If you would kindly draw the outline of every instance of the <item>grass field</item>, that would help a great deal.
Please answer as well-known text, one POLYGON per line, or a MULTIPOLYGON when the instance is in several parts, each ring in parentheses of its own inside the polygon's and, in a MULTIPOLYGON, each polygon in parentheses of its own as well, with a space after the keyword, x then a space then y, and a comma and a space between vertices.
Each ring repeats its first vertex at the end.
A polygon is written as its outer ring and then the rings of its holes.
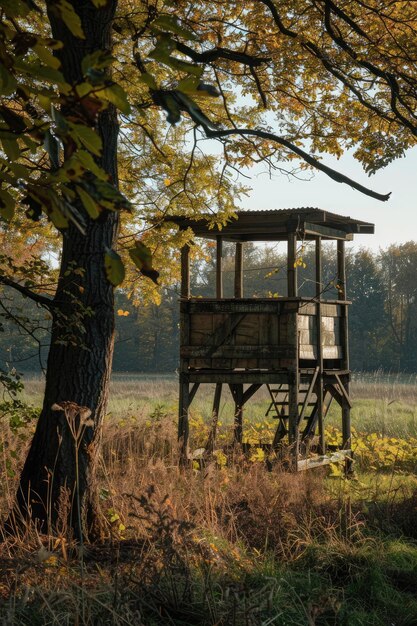
MULTIPOLYGON (((246 437, 255 445, 250 456, 218 454, 206 467, 179 471, 176 442, 177 378, 172 377, 117 376, 113 378, 109 411, 105 424, 98 487, 103 518, 107 524, 107 537, 103 544, 87 546, 83 554, 77 551, 65 526, 55 536, 39 536, 33 528, 18 540, 6 539, 0 548, 0 624, 17 625, 181 624, 222 625, 412 626, 417 624, 417 387, 416 377, 357 376, 352 384, 355 463, 355 478, 346 481, 338 466, 299 475, 286 474, 277 467, 268 472, 256 443, 272 436, 275 420, 264 417, 269 398, 263 391, 254 396, 245 413, 246 437)), ((11 502, 34 421, 11 432, 7 416, 2 416, 0 512, 3 517, 11 502)), ((194 447, 206 442, 213 390, 209 388, 198 392, 191 411, 194 447)), ((234 406, 226 393, 221 406, 219 446, 230 441, 234 406)), ((27 380, 24 400, 38 407, 42 398, 42 380, 27 380)), ((328 437, 338 438, 339 417, 333 408, 328 421, 328 437)))
MULTIPOLYGON (((370 433, 374 432, 395 437, 417 437, 417 376, 384 375, 376 374, 356 374, 351 385, 351 393, 353 398, 352 423, 358 431, 370 433)), ((159 410, 173 415, 174 419, 177 413, 178 393, 178 378, 174 375, 155 375, 115 374, 112 380, 108 416, 118 420, 133 417, 137 419, 148 419, 150 415, 159 410)), ((264 420, 269 401, 269 395, 263 386, 245 408, 245 420, 249 429, 252 425, 260 422, 273 428, 275 424, 273 419, 264 420)), ((199 390, 193 403, 191 413, 209 419, 214 390, 212 385, 203 385, 199 390)), ((42 403, 43 381, 40 377, 36 378, 28 377, 22 398, 27 402, 39 407, 42 403)), ((233 420, 233 405, 230 393, 226 391, 221 404, 220 420, 227 424, 231 424, 233 420)), ((333 402, 328 419, 328 424, 339 426, 340 419, 338 407, 333 402)))

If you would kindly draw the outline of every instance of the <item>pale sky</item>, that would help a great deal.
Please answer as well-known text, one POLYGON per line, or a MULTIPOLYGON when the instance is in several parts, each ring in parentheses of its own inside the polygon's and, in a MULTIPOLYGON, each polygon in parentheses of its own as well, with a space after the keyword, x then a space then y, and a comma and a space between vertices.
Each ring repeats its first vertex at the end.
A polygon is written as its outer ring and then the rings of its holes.
MULTIPOLYGON (((375 224, 375 235, 355 235, 354 247, 366 246, 376 251, 381 247, 417 239, 417 147, 408 152, 405 158, 397 160, 370 178, 364 173, 360 165, 349 155, 345 155, 339 160, 328 158, 322 159, 325 163, 360 183, 380 193, 392 192, 390 200, 384 203, 364 195, 346 185, 334 182, 321 172, 314 172, 312 180, 302 181, 293 178, 289 180, 284 175, 277 175, 271 180, 263 167, 246 173, 251 174, 251 181, 246 181, 253 189, 249 196, 244 198, 241 203, 242 208, 253 209, 269 209, 292 208, 307 206, 320 208, 375 224)), ((312 175, 308 171, 302 175, 306 177, 312 175)))

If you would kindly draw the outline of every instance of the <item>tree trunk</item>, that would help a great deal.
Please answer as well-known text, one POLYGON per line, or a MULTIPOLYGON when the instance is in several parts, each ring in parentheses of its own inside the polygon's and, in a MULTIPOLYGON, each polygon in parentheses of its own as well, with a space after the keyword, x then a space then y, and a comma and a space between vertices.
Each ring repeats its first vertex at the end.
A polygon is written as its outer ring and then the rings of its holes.
MULTIPOLYGON (((94 484, 94 467, 107 400, 114 341, 114 304, 113 289, 106 277, 104 267, 105 248, 113 246, 117 236, 118 216, 116 212, 105 211, 95 222, 86 216, 87 230, 85 237, 72 224, 63 234, 63 247, 59 282, 55 298, 56 312, 53 317, 51 345, 47 365, 45 397, 37 428, 21 476, 14 515, 36 521, 42 531, 51 531, 60 521, 69 524, 77 538, 91 535, 97 491, 94 484), (88 407, 91 411, 91 421, 83 424, 88 412, 77 407, 88 407), (69 507, 63 521, 63 502, 66 498, 69 507), (64 410, 56 410, 56 403, 64 410)), ((96 50, 110 50, 112 21, 117 4, 116 0, 108 2, 104 8, 96 9, 90 0, 71 1, 82 22, 85 39, 74 38, 63 22, 49 15, 53 36, 65 43, 59 54, 65 79, 71 84, 82 80, 81 61, 85 55, 96 50)), ((118 127, 116 110, 111 106, 98 117, 97 127, 103 141, 103 153, 99 163, 111 176, 113 182, 117 185, 117 141, 118 127)))

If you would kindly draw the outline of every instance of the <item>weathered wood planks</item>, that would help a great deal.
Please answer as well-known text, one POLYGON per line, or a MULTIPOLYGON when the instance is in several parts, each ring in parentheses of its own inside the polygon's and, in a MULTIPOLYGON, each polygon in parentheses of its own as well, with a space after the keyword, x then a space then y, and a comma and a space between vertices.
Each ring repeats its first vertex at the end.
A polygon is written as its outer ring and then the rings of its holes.
MULTIPOLYGON (((181 302, 182 327, 190 332, 181 334, 181 359, 187 359, 191 368, 215 369, 256 368, 281 369, 296 358, 297 345, 299 359, 315 361, 319 359, 317 333, 318 303, 289 299, 252 299, 230 300, 191 299, 181 302), (297 316, 297 325, 293 322, 297 316)), ((321 315, 321 339, 323 359, 339 360, 344 357, 342 330, 341 322, 346 305, 320 303, 321 315)))

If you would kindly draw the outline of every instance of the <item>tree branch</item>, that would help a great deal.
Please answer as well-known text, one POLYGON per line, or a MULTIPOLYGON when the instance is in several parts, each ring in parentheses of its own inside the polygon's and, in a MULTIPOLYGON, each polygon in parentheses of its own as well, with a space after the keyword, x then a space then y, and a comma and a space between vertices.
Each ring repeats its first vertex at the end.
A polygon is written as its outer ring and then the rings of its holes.
POLYGON ((207 63, 215 61, 220 58, 238 62, 251 67, 258 67, 270 61, 270 58, 255 57, 243 52, 234 51, 229 49, 218 47, 201 52, 196 51, 187 45, 181 42, 176 42, 176 49, 186 55, 194 61, 200 63, 207 63))
POLYGON ((310 165, 323 172, 332 179, 339 183, 347 184, 355 189, 368 196, 384 202, 390 198, 391 193, 385 194, 378 193, 360 184, 341 173, 327 166, 314 157, 284 138, 269 132, 258 129, 245 129, 239 128, 224 130, 212 130, 206 127, 205 132, 208 138, 224 138, 233 135, 250 136, 265 139, 280 144, 299 156, 310 165))
POLYGON ((24 296, 29 298, 35 302, 49 309, 53 309, 55 305, 52 299, 46 296, 41 295, 34 292, 28 288, 23 285, 12 280, 5 276, 0 276, 0 284, 2 284, 12 288, 19 292, 24 296))

